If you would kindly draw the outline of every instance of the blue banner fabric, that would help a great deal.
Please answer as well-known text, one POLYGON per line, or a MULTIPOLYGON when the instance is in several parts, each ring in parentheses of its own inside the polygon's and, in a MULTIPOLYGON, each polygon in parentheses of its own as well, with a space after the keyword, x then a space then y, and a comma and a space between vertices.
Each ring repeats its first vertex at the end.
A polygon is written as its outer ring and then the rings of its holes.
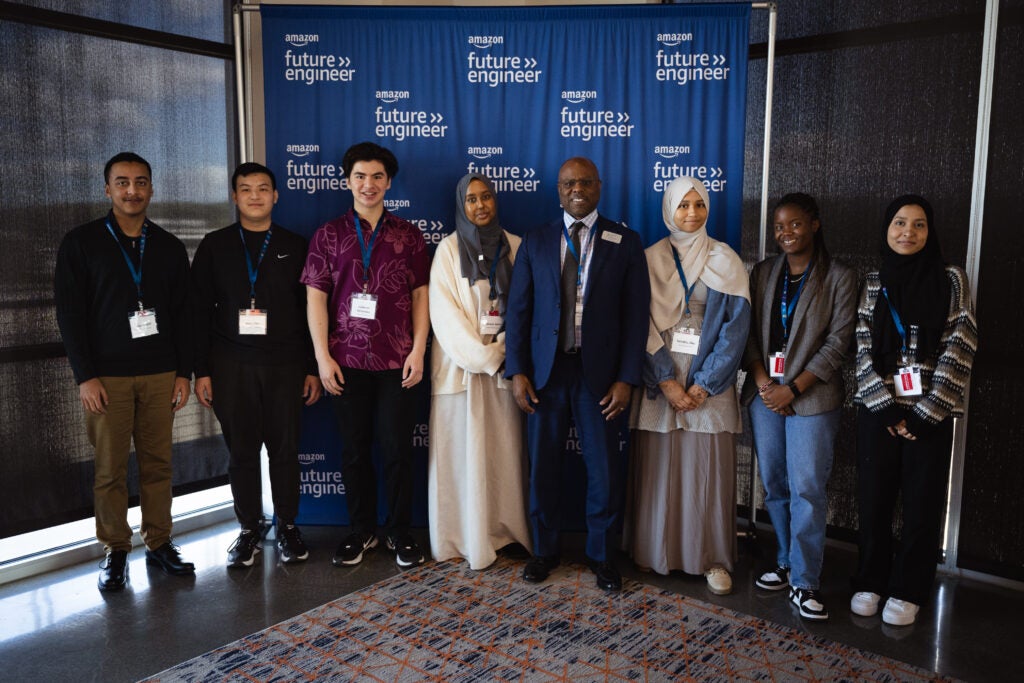
MULTIPOLYGON (((709 233, 739 250, 741 226, 749 4, 459 8, 261 6, 267 165, 277 174, 280 197, 275 219, 309 237, 319 225, 351 208, 351 197, 341 171, 341 156, 350 145, 368 139, 393 150, 401 166, 384 203, 390 211, 420 226, 428 244, 435 244, 454 229, 454 191, 457 180, 468 171, 486 174, 496 185, 502 225, 516 233, 559 216, 556 176, 562 161, 573 156, 590 157, 603 178, 600 213, 633 227, 649 245, 666 234, 660 208, 663 189, 679 174, 703 179, 711 194, 709 233)), ((304 440, 304 491, 300 522, 337 523, 345 521, 335 488, 314 498, 328 472, 338 472, 337 437, 324 411, 308 411, 304 440)), ((426 457, 426 412, 417 431, 426 457)))

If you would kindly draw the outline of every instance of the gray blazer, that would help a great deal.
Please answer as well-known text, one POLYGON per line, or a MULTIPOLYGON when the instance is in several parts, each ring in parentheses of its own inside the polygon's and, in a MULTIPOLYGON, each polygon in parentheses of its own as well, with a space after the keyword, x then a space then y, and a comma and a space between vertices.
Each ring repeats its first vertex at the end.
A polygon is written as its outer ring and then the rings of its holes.
MULTIPOLYGON (((827 273, 823 274, 819 267, 813 268, 795 309, 789 338, 784 381, 788 383, 806 369, 820 380, 794 400, 792 406, 796 414, 805 416, 818 414, 840 407, 845 397, 841 367, 851 355, 856 322, 857 280, 855 271, 833 259, 827 273)), ((752 310, 751 326, 742 366, 746 370, 758 361, 768 368, 768 356, 779 349, 768 349, 770 330, 770 318, 776 286, 783 273, 785 255, 778 255, 756 264, 750 275, 752 310)), ((757 395, 757 387, 752 374, 748 372, 741 394, 742 405, 749 405, 757 395)))

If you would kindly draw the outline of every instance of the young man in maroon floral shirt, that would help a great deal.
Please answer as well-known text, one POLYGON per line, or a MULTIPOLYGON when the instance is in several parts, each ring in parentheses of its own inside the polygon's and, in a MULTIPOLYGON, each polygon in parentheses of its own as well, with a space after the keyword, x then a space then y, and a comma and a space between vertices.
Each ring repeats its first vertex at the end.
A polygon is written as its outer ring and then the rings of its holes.
POLYGON ((428 297, 429 255, 418 227, 386 211, 383 200, 399 167, 391 151, 367 141, 348 148, 341 165, 353 197, 353 209, 320 227, 313 236, 301 280, 307 287, 307 315, 321 381, 332 398, 342 438, 342 472, 352 532, 340 543, 332 562, 337 566, 358 565, 365 551, 377 546, 377 483, 371 455, 375 441, 382 461, 388 512, 385 528, 385 545, 396 553, 396 563, 402 568, 421 564, 425 557, 409 532, 412 496, 412 435, 415 418, 415 396, 411 389, 422 380, 429 324, 428 297))

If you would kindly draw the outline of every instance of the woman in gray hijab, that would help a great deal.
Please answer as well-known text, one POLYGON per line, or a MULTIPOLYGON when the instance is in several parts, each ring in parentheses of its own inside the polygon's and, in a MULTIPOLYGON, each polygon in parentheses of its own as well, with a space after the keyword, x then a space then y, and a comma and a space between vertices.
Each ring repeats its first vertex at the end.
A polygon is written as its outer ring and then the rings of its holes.
POLYGON ((487 177, 471 173, 460 180, 456 190, 456 231, 440 242, 432 264, 429 289, 430 313, 434 336, 431 357, 432 393, 428 474, 428 506, 432 556, 438 561, 463 556, 474 570, 493 564, 499 548, 516 542, 530 548, 530 536, 525 507, 526 487, 522 416, 511 393, 511 385, 500 376, 505 360, 504 314, 512 264, 521 239, 501 229, 493 186, 487 177))

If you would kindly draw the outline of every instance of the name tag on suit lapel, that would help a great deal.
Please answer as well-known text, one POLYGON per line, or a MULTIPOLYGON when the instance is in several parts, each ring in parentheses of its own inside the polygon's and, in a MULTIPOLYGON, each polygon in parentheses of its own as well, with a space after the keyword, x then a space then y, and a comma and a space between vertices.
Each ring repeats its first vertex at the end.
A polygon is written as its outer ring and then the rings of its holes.
POLYGON ((611 243, 617 244, 621 243, 622 237, 623 235, 605 230, 601 234, 601 238, 606 241, 613 242, 611 243))

